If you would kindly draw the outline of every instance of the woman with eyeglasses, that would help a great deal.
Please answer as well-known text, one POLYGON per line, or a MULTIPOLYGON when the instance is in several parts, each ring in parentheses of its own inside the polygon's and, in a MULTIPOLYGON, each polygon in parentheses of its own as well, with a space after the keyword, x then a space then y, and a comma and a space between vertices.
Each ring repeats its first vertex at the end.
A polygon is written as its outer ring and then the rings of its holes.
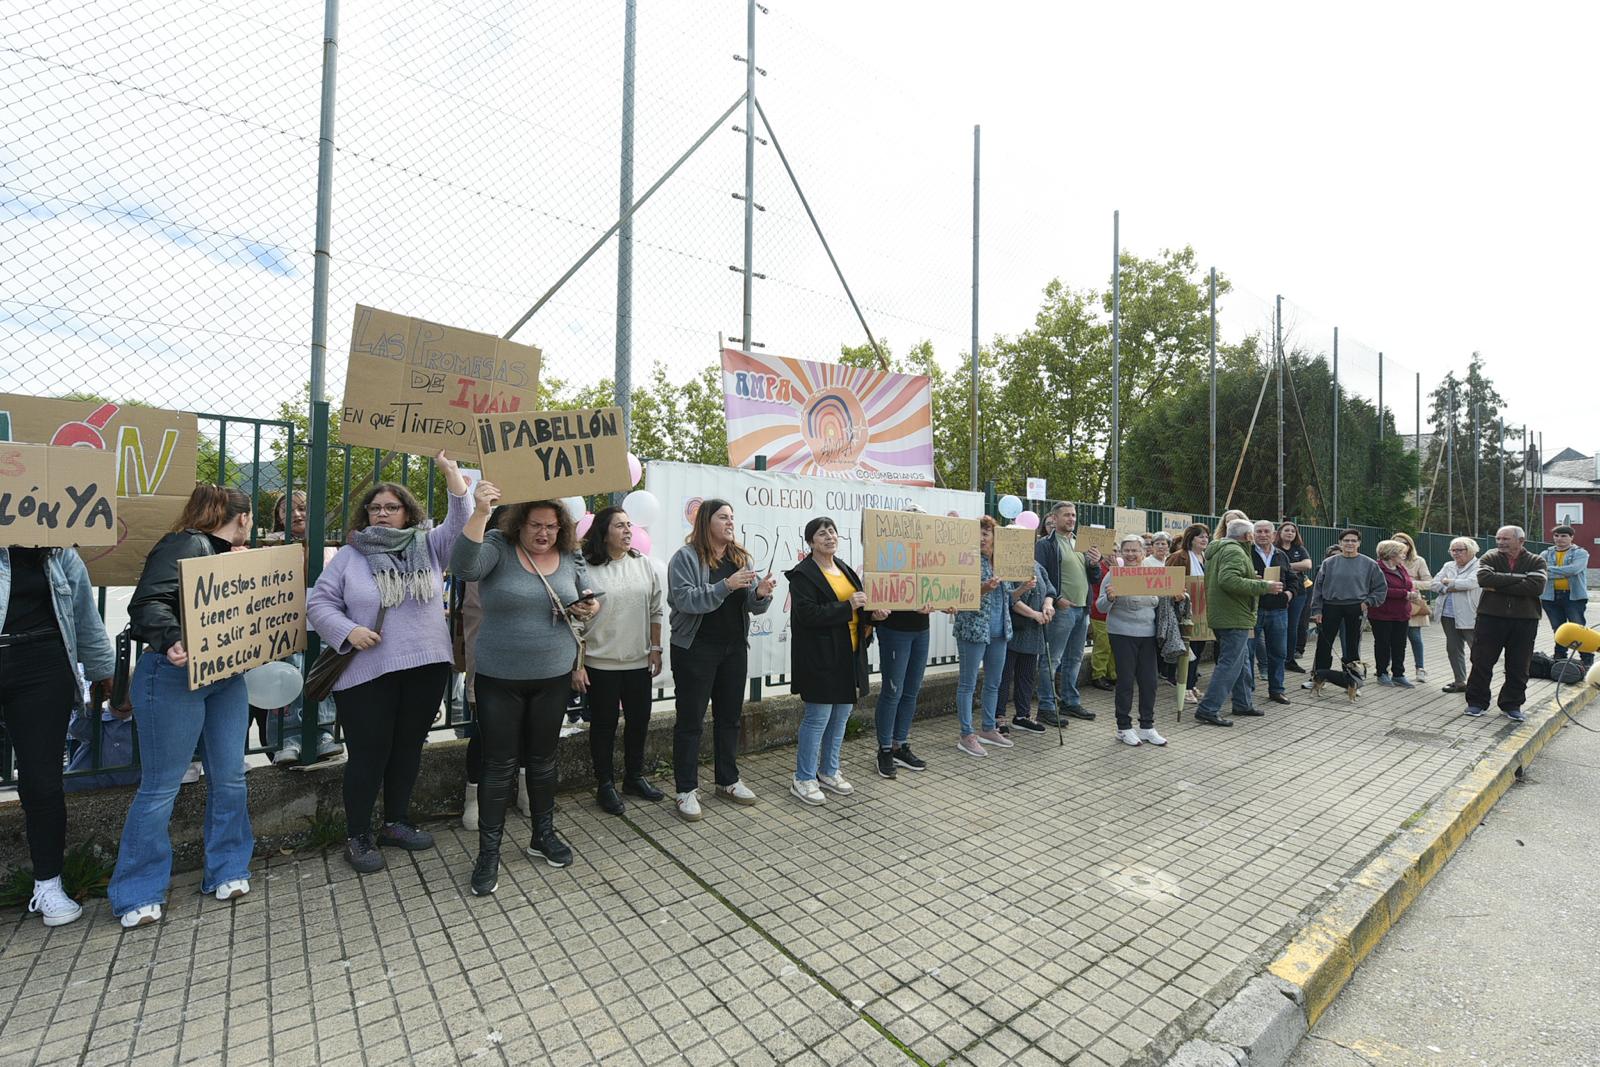
POLYGON ((1445 693, 1465 693, 1468 674, 1468 659, 1473 638, 1478 605, 1483 592, 1478 582, 1478 543, 1471 538, 1457 537, 1450 544, 1451 560, 1443 565, 1434 580, 1434 587, 1440 594, 1436 606, 1446 639, 1446 652, 1454 680, 1442 688, 1445 693))
MULTIPOLYGON (((307 599, 308 621, 328 647, 356 654, 332 691, 348 754, 342 780, 348 838, 344 858, 359 873, 371 873, 386 866, 379 845, 415 851, 433 847, 433 836, 411 824, 409 806, 428 729, 436 717, 452 670, 452 648, 442 591, 444 566, 472 508, 466 478, 442 450, 433 461, 446 482, 449 500, 446 521, 436 528, 404 485, 382 481, 367 491, 352 518, 348 542, 333 555, 307 599), (374 834, 372 811, 381 790, 385 820, 374 834)), ((495 488, 480 481, 479 494, 495 488)))

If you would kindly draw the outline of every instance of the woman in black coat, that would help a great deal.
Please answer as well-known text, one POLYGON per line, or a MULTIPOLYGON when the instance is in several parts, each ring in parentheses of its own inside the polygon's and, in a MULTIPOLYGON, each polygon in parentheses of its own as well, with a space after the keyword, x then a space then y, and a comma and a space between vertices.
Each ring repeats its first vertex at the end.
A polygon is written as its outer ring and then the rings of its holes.
POLYGON ((884 619, 886 612, 865 612, 866 598, 860 576, 835 555, 840 539, 833 519, 819 516, 808 523, 803 534, 812 552, 787 574, 791 600, 791 689, 804 700, 804 717, 799 729, 793 796, 811 806, 825 803, 823 788, 843 796, 853 792, 853 786, 844 779, 840 765, 840 751, 846 726, 857 697, 868 692, 867 648, 871 639, 871 621, 884 619))

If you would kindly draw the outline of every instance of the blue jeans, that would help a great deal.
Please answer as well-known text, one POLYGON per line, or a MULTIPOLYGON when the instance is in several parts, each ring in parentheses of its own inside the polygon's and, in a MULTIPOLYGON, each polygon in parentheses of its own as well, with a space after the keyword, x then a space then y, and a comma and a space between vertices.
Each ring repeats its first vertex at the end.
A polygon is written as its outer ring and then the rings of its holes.
POLYGON ((958 639, 959 673, 956 697, 961 733, 963 737, 973 734, 973 702, 979 669, 983 670, 984 684, 982 700, 983 714, 982 730, 995 730, 998 699, 1008 645, 1003 635, 986 643, 972 642, 958 639))
MULTIPOLYGON (((1553 630, 1557 629, 1564 623, 1570 621, 1584 626, 1587 601, 1572 599, 1569 591, 1565 590, 1553 591, 1553 599, 1540 602, 1553 630)), ((1556 658, 1567 658, 1570 650, 1558 646, 1554 653, 1556 658)), ((1586 666, 1593 662, 1593 654, 1580 654, 1580 662, 1586 666)))
POLYGON ((1290 631, 1288 626, 1289 608, 1258 610, 1258 621, 1255 633, 1255 654, 1258 661, 1266 664, 1269 694, 1279 694, 1285 692, 1285 664, 1287 657, 1287 644, 1290 631))
POLYGON ((1297 587, 1300 581, 1297 572, 1293 572, 1295 576, 1290 579, 1297 584, 1296 594, 1290 601, 1288 611, 1287 660, 1295 660, 1300 639, 1301 621, 1309 606, 1309 593, 1297 587))
POLYGON ((803 781, 814 780, 818 777, 820 752, 820 773, 832 777, 840 774, 840 748, 854 704, 822 704, 805 702, 803 718, 798 733, 795 778, 803 781))
POLYGON ((1089 612, 1083 605, 1059 609, 1046 629, 1047 647, 1044 660, 1040 665, 1038 686, 1040 711, 1051 711, 1060 706, 1073 707, 1081 704, 1078 680, 1088 629, 1089 612), (1058 667, 1062 676, 1059 694, 1055 685, 1054 674, 1058 667))
POLYGON ((880 694, 876 705, 875 716, 878 747, 882 749, 903 746, 907 741, 927 663, 930 633, 926 630, 914 632, 880 628, 875 631, 880 653, 880 694))
POLYGON ((1253 681, 1250 670, 1251 631, 1243 629, 1217 629, 1215 633, 1217 644, 1217 662, 1206 691, 1197 709, 1197 714, 1212 717, 1220 716, 1222 700, 1231 692, 1233 709, 1249 709, 1253 707, 1253 681))
POLYGON ((131 684, 143 776, 126 818, 115 868, 108 892, 114 914, 120 916, 145 905, 164 903, 171 878, 172 855, 169 822, 180 783, 199 742, 207 783, 203 830, 204 856, 202 891, 209 894, 226 881, 248 878, 254 840, 248 812, 244 770, 244 754, 250 718, 244 678, 239 675, 189 691, 186 668, 174 667, 163 654, 148 652, 140 657, 131 684))
MULTIPOLYGON (((267 749, 276 751, 286 746, 299 751, 302 739, 302 715, 304 696, 303 692, 296 695, 294 699, 279 713, 278 709, 267 709, 267 749)), ((334 703, 331 697, 318 704, 318 741, 331 741, 336 714, 334 703)), ((304 670, 304 653, 293 653, 288 660, 298 670, 304 670)))
POLYGON ((1424 666, 1423 659, 1423 642, 1421 626, 1412 626, 1408 625, 1408 640, 1413 656, 1414 665, 1417 670, 1421 670, 1424 666))

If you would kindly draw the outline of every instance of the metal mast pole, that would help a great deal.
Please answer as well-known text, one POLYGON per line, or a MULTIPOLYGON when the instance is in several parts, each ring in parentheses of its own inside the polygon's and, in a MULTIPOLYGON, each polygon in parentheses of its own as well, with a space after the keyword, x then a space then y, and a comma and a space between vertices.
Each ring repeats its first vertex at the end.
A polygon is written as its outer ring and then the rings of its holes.
POLYGON ((1498 423, 1497 450, 1499 461, 1499 526, 1505 526, 1505 461, 1504 438, 1504 420, 1502 414, 1498 423))
POLYGON ((981 126, 975 125, 973 132, 972 276, 970 372, 970 428, 969 489, 976 492, 979 488, 979 297, 980 275, 979 271, 981 126))
POLYGON ((1543 446, 1543 434, 1541 430, 1537 436, 1538 458, 1538 468, 1536 474, 1537 483, 1536 507, 1535 512, 1538 519, 1537 528, 1540 533, 1538 540, 1544 540, 1545 524, 1545 487, 1546 475, 1545 468, 1546 464, 1543 446))
POLYGON ((1339 431, 1341 400, 1339 377, 1339 328, 1334 326, 1333 337, 1332 371, 1333 377, 1333 403, 1332 424, 1333 446, 1332 505, 1333 520, 1337 525, 1343 521, 1339 508, 1339 468, 1340 452, 1339 431))
MULTIPOLYGON (((615 403, 622 409, 631 440, 631 320, 632 232, 634 125, 634 82, 636 51, 636 18, 637 0, 625 0, 624 46, 619 177, 619 214, 624 220, 618 232, 614 382, 615 403)), ((621 495, 613 493, 613 503, 620 503, 621 495)))
POLYGON ((1480 493, 1481 479, 1481 404, 1473 403, 1473 423, 1472 442, 1474 453, 1473 536, 1477 536, 1481 529, 1480 493))
POLYGON ((747 47, 745 59, 747 67, 745 106, 744 256, 743 263, 742 320, 742 344, 746 351, 754 351, 752 326, 753 236, 754 204, 755 97, 756 59, 756 0, 747 0, 747 47))
POLYGON ((1456 399, 1455 384, 1452 377, 1449 384, 1449 398, 1447 436, 1447 464, 1446 468, 1447 478, 1447 529, 1453 532, 1456 528, 1453 510, 1454 471, 1454 451, 1455 405, 1456 399))
POLYGON ((1378 355, 1378 377, 1377 392, 1378 396, 1377 411, 1378 428, 1377 435, 1378 446, 1377 461, 1377 486, 1381 494, 1383 483, 1383 447, 1385 432, 1385 423, 1383 395, 1384 375, 1384 354, 1380 351, 1378 355))
POLYGON ((1277 370, 1277 404, 1278 408, 1277 443, 1277 518, 1281 522, 1285 514, 1284 501, 1285 457, 1284 452, 1284 395, 1283 384, 1284 362, 1282 347, 1282 298, 1279 294, 1275 300, 1275 343, 1274 347, 1277 370))
POLYGON ((1519 480, 1521 484, 1523 499, 1523 521, 1522 525, 1525 531, 1531 528, 1531 514, 1529 508, 1529 471, 1528 467, 1529 453, 1529 430, 1525 424, 1522 430, 1522 447, 1519 480))
POLYGON ((338 0, 326 0, 316 203, 312 333, 309 371, 311 439, 308 443, 308 513, 307 517, 308 579, 314 582, 320 573, 325 533, 329 408, 325 392, 325 375, 331 256, 331 218, 338 41, 338 0))
POLYGON ((1415 376, 1416 402, 1416 413, 1414 450, 1417 459, 1418 477, 1415 500, 1418 508, 1422 508, 1422 478, 1423 456, 1421 449, 1421 419, 1422 405, 1420 379, 1420 371, 1415 376))
POLYGON ((1217 468, 1216 464, 1217 450, 1217 372, 1216 349, 1217 324, 1216 309, 1216 272, 1214 266, 1209 272, 1210 310, 1210 336, 1209 347, 1210 369, 1209 416, 1209 473, 1210 493, 1209 500, 1210 514, 1217 515, 1217 468))
POLYGON ((1120 211, 1114 212, 1113 289, 1112 327, 1113 331, 1112 376, 1112 423, 1110 453, 1110 500, 1113 506, 1120 506, 1120 471, 1119 467, 1120 451, 1120 211))

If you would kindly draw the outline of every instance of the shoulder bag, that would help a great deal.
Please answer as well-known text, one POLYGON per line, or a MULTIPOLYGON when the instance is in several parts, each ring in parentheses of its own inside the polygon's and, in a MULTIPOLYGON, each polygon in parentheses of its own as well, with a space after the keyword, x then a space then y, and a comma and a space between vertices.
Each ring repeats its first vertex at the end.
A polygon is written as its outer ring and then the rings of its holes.
MULTIPOLYGON (((304 702, 309 705, 319 703, 330 696, 336 683, 347 669, 359 650, 353 649, 343 654, 330 646, 325 646, 307 672, 304 685, 304 702)), ((380 634, 387 608, 381 605, 373 631, 380 634)))

